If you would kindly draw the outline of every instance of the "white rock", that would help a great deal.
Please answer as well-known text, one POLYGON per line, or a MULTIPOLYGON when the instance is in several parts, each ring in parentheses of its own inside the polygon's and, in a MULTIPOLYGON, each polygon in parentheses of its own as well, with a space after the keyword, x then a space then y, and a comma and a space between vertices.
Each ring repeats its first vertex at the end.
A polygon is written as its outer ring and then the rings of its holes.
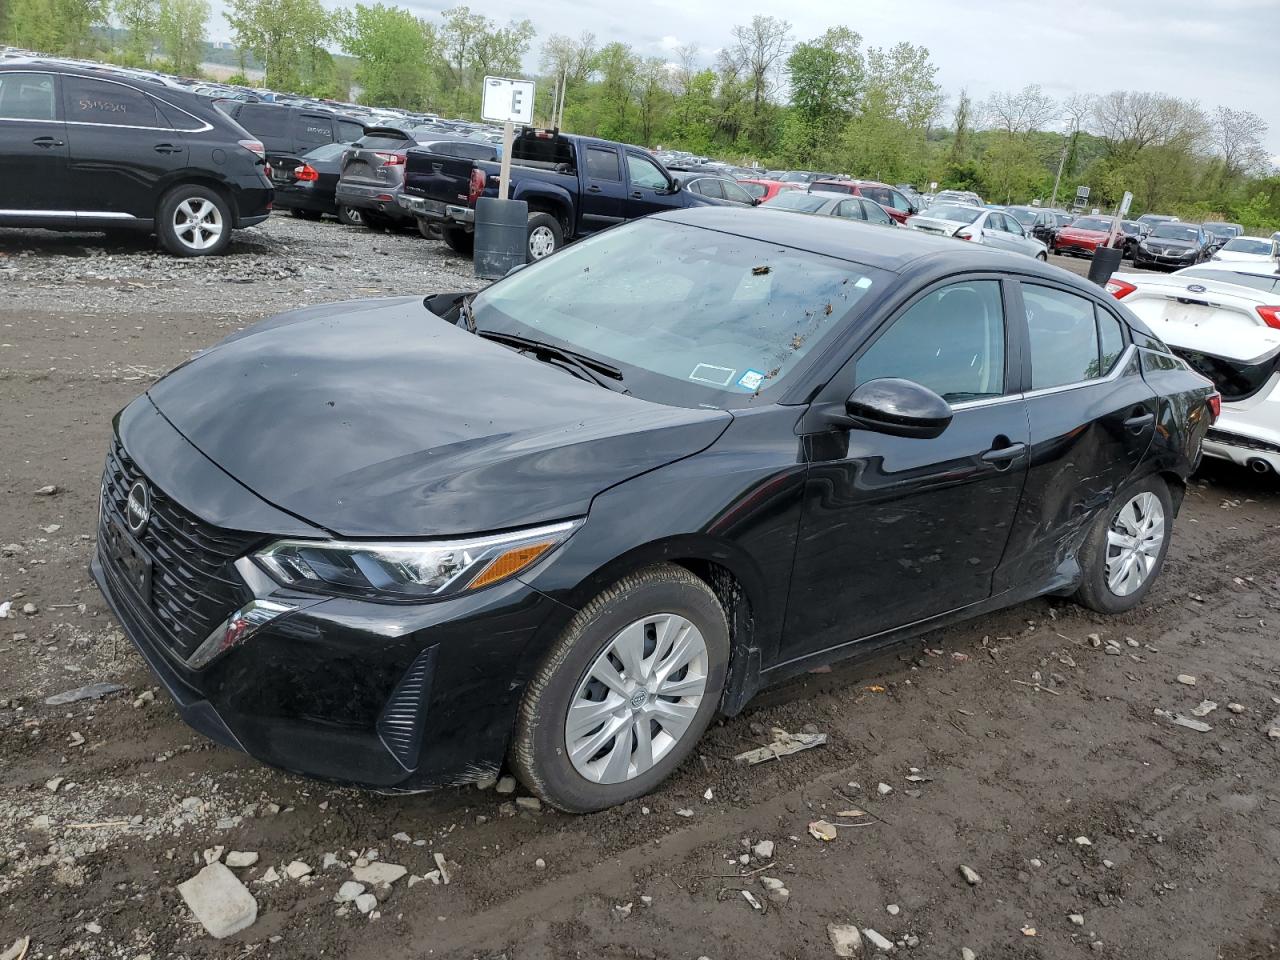
POLYGON ((1079 846, 1092 846, 1091 840, 1085 836, 1078 836, 1072 841, 1079 846))
POLYGON ((514 777, 510 776, 503 776, 497 781, 495 789, 498 794, 508 795, 514 793, 516 788, 516 782, 514 777))
POLYGON ((1209 700, 1203 700, 1199 705, 1191 710, 1192 715, 1198 718, 1202 718, 1217 709, 1218 705, 1216 702, 1209 700))
POLYGON ((1043 862, 1037 858, 1032 858, 1029 862, 1032 867, 1039 868, 1043 866, 1043 862))
POLYGON ((617 919, 625 919, 630 916, 633 906, 631 902, 624 904, 615 904, 613 908, 613 913, 617 919))
POLYGON ((1071 914, 1067 916, 1069 920, 1073 925, 1080 926, 1085 926, 1085 918, 1080 914, 1071 914))
POLYGON ((412 838, 406 833, 400 832, 393 835, 392 839, 399 842, 406 843, 412 842, 412 838))
POLYGON ((977 960, 977 955, 973 950, 967 947, 963 947, 961 950, 961 960, 977 960))
POLYGON ((752 908, 759 911, 764 909, 756 897, 749 891, 742 890, 740 892, 743 898, 750 904, 752 908))
POLYGON ((1197 680, 1195 676, 1185 674, 1181 674, 1176 677, 1178 683, 1189 686, 1196 686, 1197 680))
POLYGON ((694 810, 687 808, 680 808, 675 811, 675 815, 685 818, 690 818, 694 816, 694 810))
POLYGON ((1234 714, 1241 714, 1245 711, 1245 707, 1241 704, 1234 702, 1232 702, 1227 704, 1227 709, 1234 714))
POLYGON ((285 874, 292 879, 300 879, 312 873, 312 867, 302 861, 294 860, 285 867, 285 874))
POLYGON ((540 799, 536 797, 530 797, 523 796, 515 798, 516 807, 534 812, 540 811, 542 807, 540 799))
POLYGON ((965 880, 971 885, 978 885, 983 882, 981 876, 974 870, 970 867, 962 864, 959 869, 965 880))
POLYGON ((353 867, 352 874, 356 880, 371 886, 390 886, 407 874, 407 869, 403 866, 379 861, 362 866, 353 867))
POLYGON ((863 946, 862 935, 858 928, 852 925, 828 924, 827 929, 828 936, 836 956, 842 958, 858 957, 862 955, 863 946))
POLYGON ((714 795, 712 788, 707 788, 703 795, 704 801, 711 801, 714 795))
POLYGON ((325 853, 322 862, 322 869, 327 870, 336 866, 345 867, 346 863, 340 859, 333 853, 325 853))
POLYGON ((53 793, 56 793, 64 781, 64 777, 55 777, 45 782, 46 789, 53 793))
POLYGON ((355 897, 354 903, 358 910, 363 914, 368 914, 376 908, 378 900, 373 894, 365 893, 355 897))
POLYGON ((882 796, 887 796, 893 792, 893 788, 886 783, 882 782, 878 784, 877 789, 878 793, 882 796))
POLYGON ((258 852, 230 851, 225 858, 225 862, 229 867, 236 868, 246 868, 252 866, 258 862, 259 856, 258 852))
POLYGON ((230 936, 251 926, 257 920, 257 903, 253 896, 223 863, 214 863, 206 866, 194 877, 178 885, 178 892, 211 937, 219 939, 230 936))
POLYGON ((894 951, 894 944, 888 939, 873 929, 869 928, 864 928, 862 932, 864 937, 880 952, 888 953, 894 951))
POLYGON ((427 874, 426 878, 431 880, 432 874, 438 872, 440 882, 447 885, 451 882, 451 876, 447 867, 446 860, 443 854, 436 852, 432 856, 438 870, 427 874))
POLYGON ((203 850, 203 858, 206 864, 211 864, 219 861, 226 847, 219 845, 203 850))
POLYGON ((274 867, 274 866, 267 868, 260 879, 261 882, 268 883, 275 883, 280 880, 280 876, 274 867))
POLYGON ((545 859, 541 858, 536 858, 534 865, 536 869, 541 871, 546 869, 546 863, 545 859))
POLYGON ((900 907, 896 904, 889 904, 886 908, 886 912, 891 916, 898 916, 900 912, 900 907))
POLYGON ((423 875, 421 879, 434 885, 440 885, 442 881, 442 875, 440 869, 429 871, 423 875))
POLYGON ((339 889, 332 900, 337 903, 344 903, 353 902, 366 891, 364 884, 354 881, 349 880, 342 883, 339 889))
POLYGON ((491 775, 476 781, 474 785, 479 790, 489 790, 495 788, 498 782, 498 778, 491 775))
POLYGON ((775 845, 772 840, 761 840, 752 847, 752 853, 758 858, 762 860, 768 860, 772 859, 774 855, 775 845))

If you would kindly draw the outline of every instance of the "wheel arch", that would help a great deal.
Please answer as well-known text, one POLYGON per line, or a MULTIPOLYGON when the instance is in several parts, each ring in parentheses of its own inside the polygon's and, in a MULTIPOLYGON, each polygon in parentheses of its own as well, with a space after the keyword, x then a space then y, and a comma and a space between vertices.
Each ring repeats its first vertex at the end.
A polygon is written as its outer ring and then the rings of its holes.
POLYGON ((156 199, 153 215, 154 222, 158 224, 160 220, 160 209, 166 198, 176 189, 187 186, 202 186, 213 190, 227 205, 230 214, 231 222, 228 226, 233 229, 239 220, 240 213, 234 192, 216 178, 198 174, 187 173, 178 177, 171 182, 167 183, 156 199))

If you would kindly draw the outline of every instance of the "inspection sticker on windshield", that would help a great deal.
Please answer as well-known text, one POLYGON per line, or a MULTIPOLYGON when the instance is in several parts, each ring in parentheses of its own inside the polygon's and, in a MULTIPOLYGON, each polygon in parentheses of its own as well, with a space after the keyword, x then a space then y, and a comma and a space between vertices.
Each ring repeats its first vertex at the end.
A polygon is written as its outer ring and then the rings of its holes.
POLYGON ((763 382, 766 374, 749 368, 737 381, 737 385, 748 390, 756 390, 763 382))
POLYGON ((690 375, 689 379, 719 386, 728 386, 736 370, 714 365, 698 363, 690 375))

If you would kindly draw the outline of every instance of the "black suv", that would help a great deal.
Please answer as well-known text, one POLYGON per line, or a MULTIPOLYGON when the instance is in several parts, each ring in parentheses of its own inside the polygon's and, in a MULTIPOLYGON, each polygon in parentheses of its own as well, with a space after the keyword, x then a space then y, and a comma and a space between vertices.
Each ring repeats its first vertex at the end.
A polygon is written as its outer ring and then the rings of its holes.
POLYGON ((32 59, 0 65, 0 226, 37 227, 64 230, 133 230, 154 232, 167 251, 180 256, 200 256, 221 253, 229 243, 232 230, 261 223, 270 215, 273 192, 263 145, 205 98, 122 72, 86 69, 52 61, 32 59))
POLYGON ((216 106, 264 144, 268 161, 274 169, 288 164, 296 166, 301 155, 318 147, 336 143, 354 143, 366 134, 366 124, 356 119, 339 115, 325 109, 274 104, 218 100, 216 106))

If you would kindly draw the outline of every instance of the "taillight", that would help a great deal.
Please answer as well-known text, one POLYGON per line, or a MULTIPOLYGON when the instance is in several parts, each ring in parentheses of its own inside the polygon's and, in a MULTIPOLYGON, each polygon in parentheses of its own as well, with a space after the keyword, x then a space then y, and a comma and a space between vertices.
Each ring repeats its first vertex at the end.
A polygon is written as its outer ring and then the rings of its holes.
POLYGON ((1217 392, 1213 392, 1207 398, 1207 403, 1215 423, 1219 418, 1221 413, 1221 395, 1217 392))
POLYGON ((1106 282, 1105 288, 1108 293, 1112 294, 1115 299, 1122 299, 1136 290, 1136 286, 1125 281, 1116 278, 1112 278, 1106 282))
POLYGON ((469 184, 468 201, 469 204, 474 204, 483 193, 486 185, 486 177, 485 172, 477 168, 473 168, 471 172, 469 184))
POLYGON ((966 230, 956 231, 954 236, 959 239, 970 241, 974 239, 973 234, 966 230))
POLYGON ((406 161, 406 155, 401 153, 383 152, 376 152, 375 155, 381 159, 383 166, 396 166, 405 165, 406 161))
POLYGON ((1280 329, 1280 306, 1259 306, 1255 309, 1263 321, 1268 327, 1280 329))
POLYGON ((313 182, 318 181, 319 175, 317 171, 308 164, 304 164, 295 168, 293 172, 296 181, 313 182))
POLYGON ((265 146, 259 141, 258 140, 239 140, 238 143, 241 147, 256 155, 259 159, 266 160, 265 146))

